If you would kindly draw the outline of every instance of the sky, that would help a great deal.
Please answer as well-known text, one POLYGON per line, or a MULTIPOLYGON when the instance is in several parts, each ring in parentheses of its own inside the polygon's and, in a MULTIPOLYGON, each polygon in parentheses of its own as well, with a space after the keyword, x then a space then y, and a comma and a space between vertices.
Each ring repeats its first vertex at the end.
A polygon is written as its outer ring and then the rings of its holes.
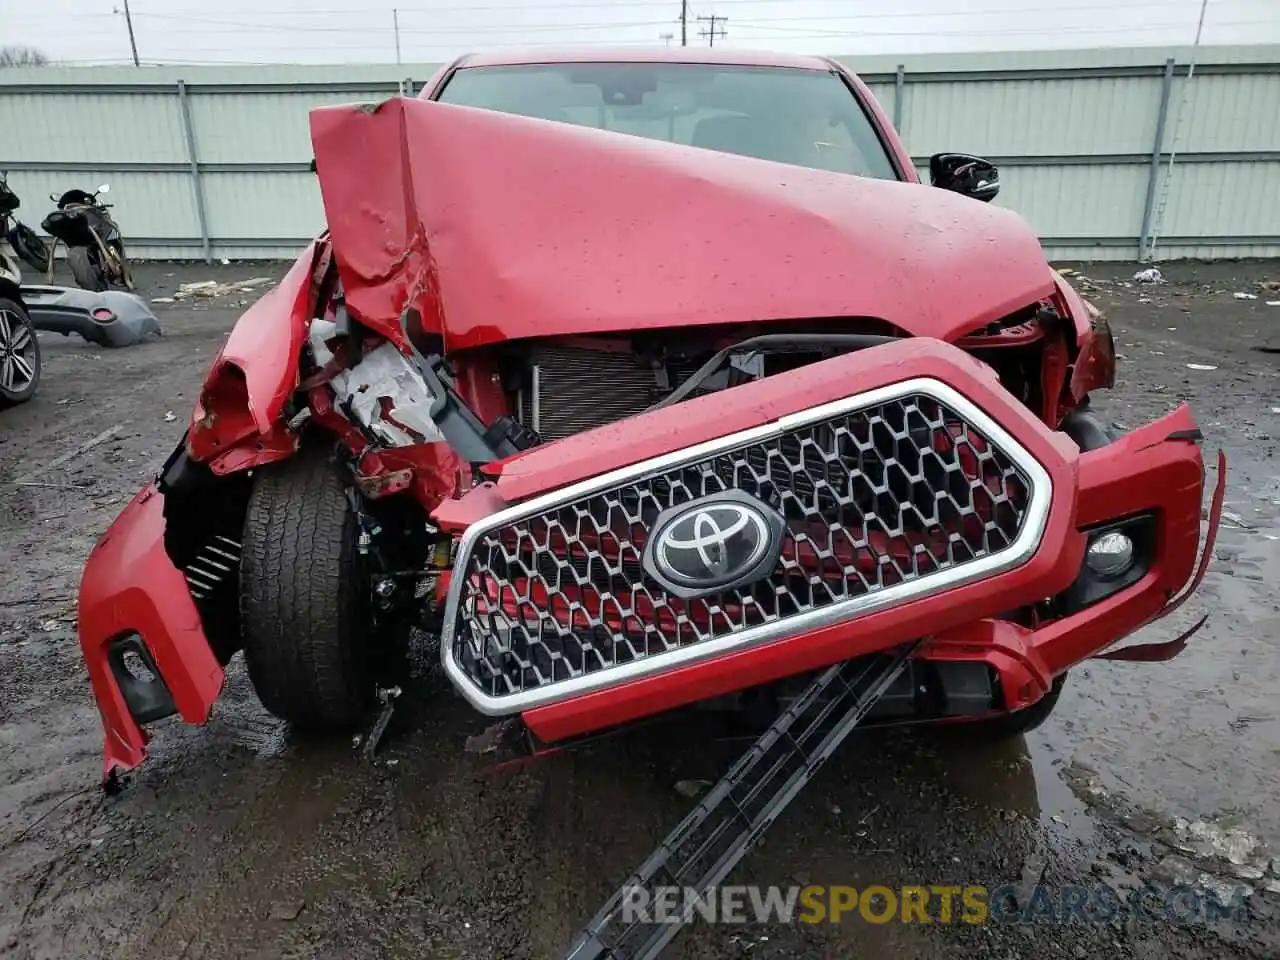
MULTIPOLYGON (((397 18, 401 61, 407 63, 438 62, 467 51, 518 46, 582 44, 614 46, 680 44, 679 0, 463 0, 136 0, 129 1, 140 60, 155 63, 293 63, 396 62, 397 18)), ((1191 44, 1195 38, 1203 0, 934 0, 689 0, 688 44, 707 44, 708 17, 716 16, 716 45, 831 54, 899 54, 933 52, 1191 44)), ((121 0, 0 0, 0 45, 29 44, 58 62, 77 63, 130 63, 129 39, 121 0)), ((1203 44, 1280 43, 1280 0, 1207 0, 1203 44)))

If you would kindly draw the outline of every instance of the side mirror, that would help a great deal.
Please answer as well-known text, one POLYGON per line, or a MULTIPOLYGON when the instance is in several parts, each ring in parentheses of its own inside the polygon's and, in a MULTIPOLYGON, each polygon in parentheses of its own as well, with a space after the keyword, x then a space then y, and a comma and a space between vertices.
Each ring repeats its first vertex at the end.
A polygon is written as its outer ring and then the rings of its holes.
POLYGON ((102 184, 96 189, 96 194, 104 194, 109 193, 109 184, 102 184))
POLYGON ((1000 186, 998 170, 994 164, 980 157, 956 153, 940 153, 932 156, 929 163, 931 182, 933 186, 954 191, 985 202, 992 200, 999 192, 1000 186))

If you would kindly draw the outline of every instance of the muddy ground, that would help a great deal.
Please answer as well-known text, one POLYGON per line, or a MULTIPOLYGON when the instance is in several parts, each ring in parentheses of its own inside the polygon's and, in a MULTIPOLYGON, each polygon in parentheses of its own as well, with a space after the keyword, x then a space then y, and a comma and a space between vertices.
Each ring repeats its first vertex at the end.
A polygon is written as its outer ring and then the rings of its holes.
MULTIPOLYGON (((375 765, 362 760, 350 741, 299 742, 259 708, 238 663, 208 727, 157 724, 151 757, 118 797, 97 790, 101 732, 75 642, 74 593, 86 552, 137 487, 152 476, 183 430, 200 376, 243 306, 241 297, 155 306, 166 336, 128 351, 109 352, 73 339, 42 337, 46 374, 36 401, 0 415, 0 955, 19 958, 536 958, 560 956, 578 928, 691 804, 673 786, 683 779, 717 779, 743 746, 690 726, 648 729, 503 775, 488 773, 462 745, 484 725, 435 678, 424 678, 419 702, 375 765), (110 440, 48 466, 118 424, 110 440)), ((1199 415, 1211 450, 1222 445, 1232 459, 1226 524, 1205 587, 1181 612, 1141 633, 1141 641, 1165 640, 1206 612, 1212 618, 1182 657, 1161 666, 1095 661, 1074 673, 1054 717, 1033 735, 992 748, 965 735, 884 731, 852 738, 733 877, 758 884, 999 884, 1040 880, 1058 894, 1072 884, 1126 890, 1146 882, 1248 892, 1242 920, 1051 925, 873 924, 856 917, 837 926, 699 926, 668 951, 672 957, 1150 957, 1223 958, 1280 956, 1280 789, 1280 477, 1275 466, 1280 426, 1280 357, 1253 348, 1280 345, 1280 308, 1256 280, 1280 280, 1277 264, 1168 265, 1169 285, 1133 285, 1133 266, 1080 266, 1080 286, 1109 312, 1122 356, 1120 382, 1102 407, 1115 423, 1131 427, 1188 399, 1199 415)), ((277 274, 281 266, 155 266, 138 270, 148 296, 166 296, 183 280, 277 274)))

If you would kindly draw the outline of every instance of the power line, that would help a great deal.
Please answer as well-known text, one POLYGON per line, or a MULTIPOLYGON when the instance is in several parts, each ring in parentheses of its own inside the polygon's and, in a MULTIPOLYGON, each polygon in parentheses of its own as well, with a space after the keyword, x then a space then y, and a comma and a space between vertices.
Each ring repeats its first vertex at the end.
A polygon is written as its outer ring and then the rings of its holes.
MULTIPOLYGON (((941 14, 936 10, 908 10, 871 13, 790 16, 772 19, 788 22, 807 19, 830 20, 886 20, 924 18, 937 19, 941 14)), ((435 17, 451 13, 492 12, 526 13, 529 9, 525 5, 508 3, 497 5, 461 5, 433 7, 429 9, 401 9, 405 15, 435 17)), ((324 15, 345 15, 367 17, 370 12, 368 8, 347 7, 343 8, 310 8, 303 10, 262 9, 240 16, 293 17, 310 19, 324 15)), ((1043 11, 1025 5, 962 10, 964 16, 1039 13, 1043 11)), ((554 9, 610 10, 617 8, 601 0, 589 0, 589 2, 558 2, 554 9)), ((290 30, 333 29, 349 31, 351 27, 319 28, 306 23, 280 24, 253 24, 240 22, 236 25, 271 27, 290 30)), ((1140 0, 1123 4, 1123 9, 1160 8, 1167 12, 1171 5, 1170 0, 1140 0)), ((740 7, 759 4, 778 6, 781 0, 716 0, 716 7, 740 7)), ((1060 9, 1079 10, 1116 10, 1117 3, 1109 2, 1077 3, 1060 9)), ((6 26, 49 23, 49 17, 5 17, 6 26)), ((671 0, 628 0, 626 7, 667 7, 671 0)), ((181 15, 161 14, 134 10, 133 16, 180 20, 193 19, 181 15)), ((75 21, 110 18, 119 14, 86 12, 76 14, 75 21)))
MULTIPOLYGON (((1103 25, 1053 27, 1051 31, 1045 28, 981 29, 950 30, 934 29, 919 31, 871 31, 860 28, 856 30, 825 30, 803 27, 791 28, 758 21, 740 21, 735 21, 736 27, 783 33, 790 39, 821 38, 898 37, 936 37, 987 36, 995 38, 1004 36, 1037 35, 1049 32, 1055 35, 1064 33, 1083 34, 1108 32, 1114 28, 1103 25)), ((1238 21, 1220 21, 1214 26, 1255 26, 1275 23, 1270 18, 1238 21)), ((1184 22, 1170 23, 1144 23, 1137 32, 1143 32, 1161 29, 1181 29, 1187 27, 1184 22)))
POLYGON ((727 17, 713 14, 706 16, 700 16, 696 18, 700 22, 707 22, 709 26, 700 31, 700 35, 708 38, 709 47, 714 47, 715 40, 717 36, 724 38, 727 34, 723 27, 717 27, 718 22, 722 23, 727 22, 727 17))
MULTIPOLYGON (((585 23, 546 23, 526 25, 515 24, 507 26, 490 24, 477 24, 470 26, 437 26, 429 28, 398 28, 402 35, 479 34, 488 32, 511 33, 530 31, 543 31, 615 29, 662 26, 668 22, 663 20, 643 21, 597 21, 585 23)), ((306 25, 297 27, 280 24, 254 24, 210 18, 138 13, 140 17, 235 28, 227 31, 200 31, 204 33, 229 33, 244 30, 277 30, 293 33, 300 32, 335 33, 349 36, 353 33, 386 35, 396 33, 397 27, 364 26, 354 30, 351 26, 306 25)))
MULTIPOLYGON (((344 31, 345 41, 305 46, 291 44, 288 50, 300 52, 319 52, 349 50, 384 51, 388 29, 380 34, 365 31, 353 36, 351 30, 344 31)), ((478 25, 474 28, 456 31, 462 37, 500 37, 504 35, 514 37, 510 43, 498 40, 503 46, 563 46, 564 40, 526 40, 521 38, 535 28, 527 28, 478 25)), ((802 27, 793 29, 771 24, 761 25, 735 20, 737 28, 770 34, 781 32, 788 39, 819 38, 855 38, 869 34, 859 32, 810 30, 802 27)), ((997 34, 982 30, 932 30, 925 32, 893 32, 875 33, 875 37, 916 37, 991 36, 1036 33, 1041 31, 1013 29, 997 34)), ((650 27, 663 25, 663 20, 620 24, 573 24, 572 29, 583 31, 610 30, 620 27, 650 27)), ((182 56, 200 52, 220 52, 243 51, 247 45, 242 40, 223 45, 209 45, 182 49, 182 56)), ((632 46, 644 46, 652 42, 640 37, 629 39, 600 39, 591 41, 596 45, 622 44, 632 46)), ((460 44, 447 37, 444 43, 415 42, 414 49, 453 50, 460 44)), ((1092 33, 1104 27, 1060 27, 1058 33, 1092 33)), ((1180 23, 1157 23, 1144 25, 1144 29, 1178 29, 1186 26, 1180 23)), ((439 31, 412 31, 401 28, 402 35, 439 36, 439 31)), ((716 39, 726 37, 728 33, 718 26, 728 18, 716 14, 716 39)), ((1268 20, 1232 21, 1228 25, 1244 26, 1272 22, 1268 20)), ((536 29, 543 34, 569 28, 547 25, 536 29)), ((709 22, 711 17, 701 17, 702 22, 709 22)), ((709 31, 704 29, 702 36, 709 36, 709 31)))
POLYGON ((139 67, 139 61, 135 36, 131 14, 128 0, 123 0, 123 11, 126 23, 132 56, 133 64, 135 67, 139 67))

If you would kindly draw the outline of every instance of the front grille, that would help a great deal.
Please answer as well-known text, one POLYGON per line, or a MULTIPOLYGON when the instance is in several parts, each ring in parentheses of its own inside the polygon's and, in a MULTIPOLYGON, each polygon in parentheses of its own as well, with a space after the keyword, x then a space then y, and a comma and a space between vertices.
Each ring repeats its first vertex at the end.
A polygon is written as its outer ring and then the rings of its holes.
POLYGON ((788 626, 791 619, 860 608, 879 595, 889 595, 1006 553, 1024 530, 1033 493, 1026 453, 1007 440, 1004 450, 973 422, 987 419, 957 396, 950 404, 923 392, 913 392, 713 452, 693 461, 646 471, 564 503, 469 534, 457 561, 447 617, 451 666, 486 698, 521 703, 529 692, 629 665, 659 666, 686 648, 788 626), (687 601, 669 594, 643 571, 641 560, 647 535, 661 511, 706 495, 741 490, 775 509, 787 521, 779 564, 755 582, 687 601))

